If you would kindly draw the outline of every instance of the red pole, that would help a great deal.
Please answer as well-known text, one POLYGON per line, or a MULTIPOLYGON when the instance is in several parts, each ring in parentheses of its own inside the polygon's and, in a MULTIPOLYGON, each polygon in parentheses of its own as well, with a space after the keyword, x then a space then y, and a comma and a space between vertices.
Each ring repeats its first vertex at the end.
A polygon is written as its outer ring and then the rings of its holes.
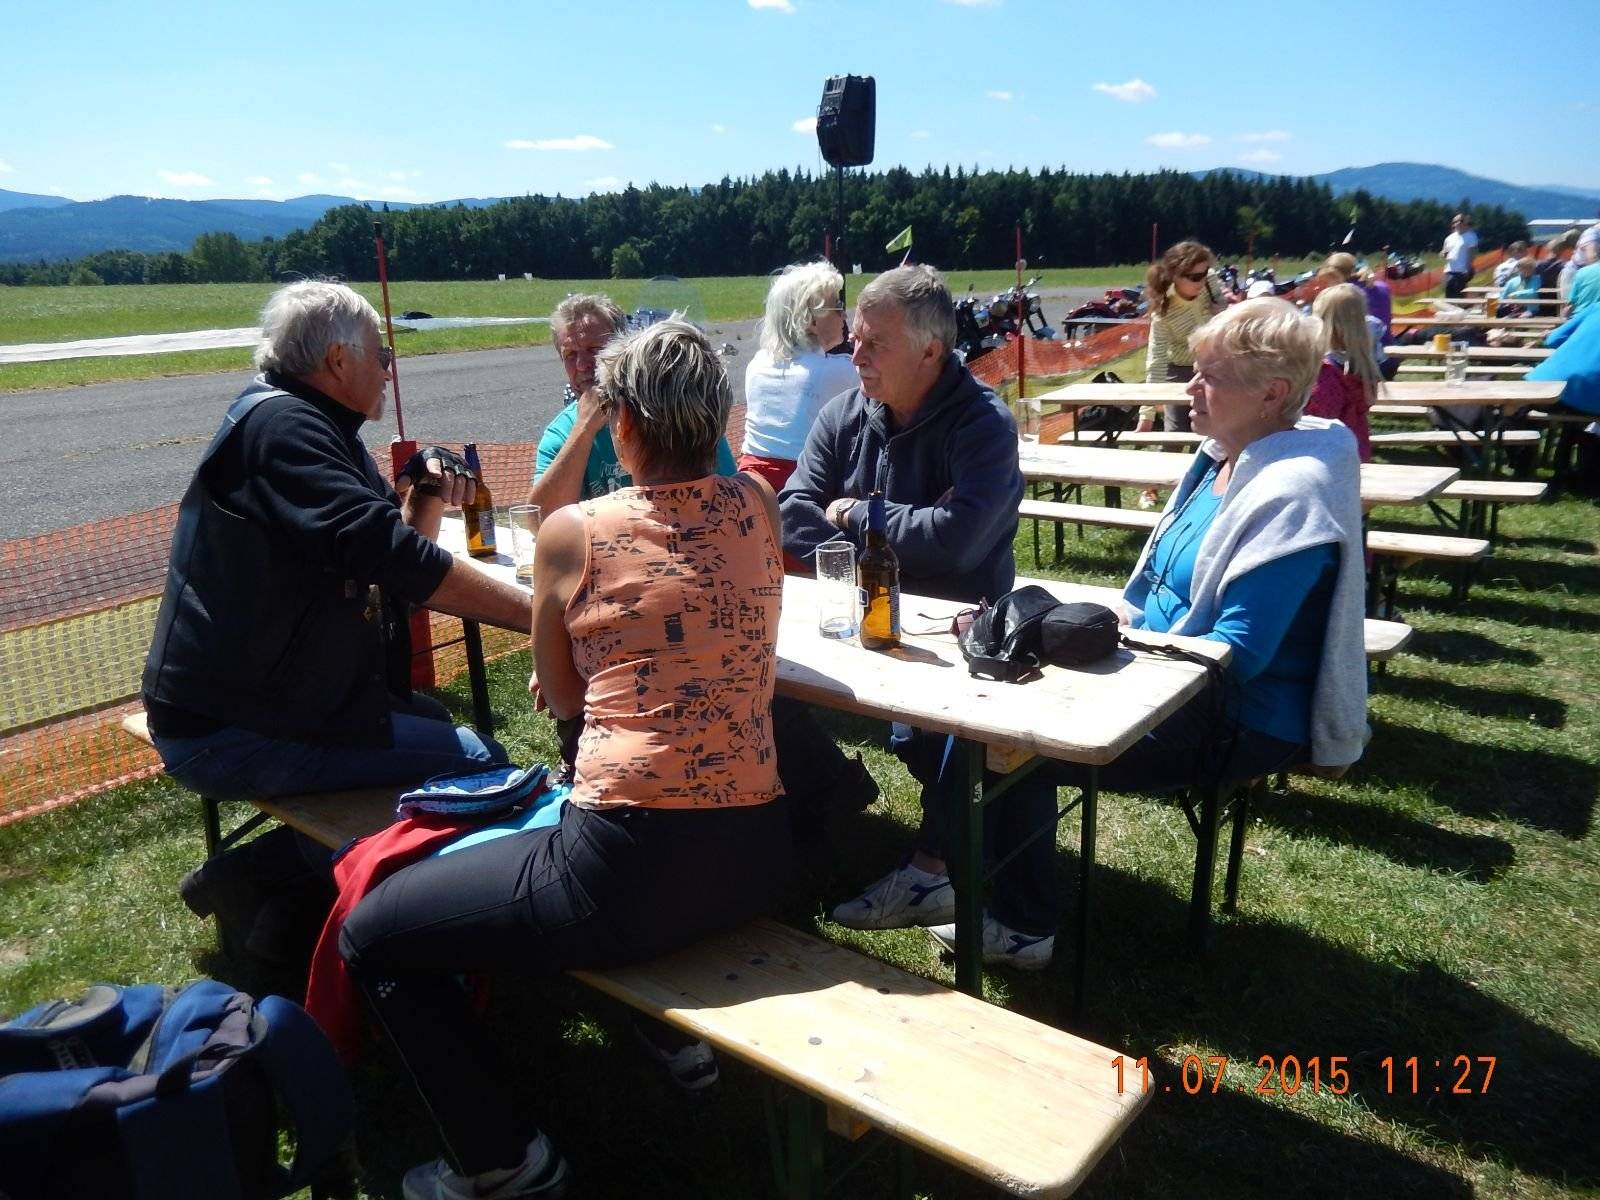
POLYGON ((1019 412, 1023 414, 1025 433, 1027 424, 1025 347, 1027 328, 1026 298, 1023 287, 1023 276, 1024 262, 1022 254, 1022 236, 1019 221, 1015 225, 1015 262, 1017 281, 1016 303, 1017 307, 1015 315, 1018 323, 1017 336, 1017 355, 1019 412))
POLYGON ((1158 222, 1152 222, 1151 245, 1150 261, 1154 263, 1157 257, 1158 241, 1158 231, 1159 227, 1158 222))
MULTIPOLYGON (((386 251, 380 220, 373 221, 378 272, 381 290, 388 345, 391 353, 390 380, 394 395, 397 435, 391 442, 391 478, 397 478, 405 464, 418 449, 416 442, 405 438, 398 381, 398 360, 394 353, 394 334, 387 276, 386 251)), ((411 684, 412 688, 428 688, 434 686, 436 679, 432 654, 430 617, 428 609, 417 607, 411 613, 409 624, 412 647, 411 684)))

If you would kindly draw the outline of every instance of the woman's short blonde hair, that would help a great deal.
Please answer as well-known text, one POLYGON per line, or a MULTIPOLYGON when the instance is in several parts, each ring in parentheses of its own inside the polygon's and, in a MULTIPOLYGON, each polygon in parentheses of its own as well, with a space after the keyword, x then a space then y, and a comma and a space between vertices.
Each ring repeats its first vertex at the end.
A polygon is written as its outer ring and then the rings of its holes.
POLYGON ((790 363, 799 352, 831 348, 817 346, 813 328, 817 309, 830 295, 837 301, 843 290, 843 275, 826 260, 787 266, 773 281, 768 291, 759 338, 761 347, 777 363, 790 363))
POLYGON ((597 357, 596 380, 602 406, 608 414, 620 405, 627 409, 639 442, 639 449, 651 469, 670 473, 709 474, 714 466, 718 444, 724 433, 732 402, 732 389, 724 365, 707 337, 693 325, 675 316, 609 342, 597 357))
POLYGON ((1265 297, 1234 304, 1191 334, 1189 343, 1196 354, 1222 355, 1234 382, 1250 390, 1265 389, 1273 379, 1284 379, 1289 385, 1282 412, 1285 421, 1298 421, 1314 386, 1323 354, 1323 322, 1316 317, 1304 314, 1294 305, 1281 299, 1265 297))

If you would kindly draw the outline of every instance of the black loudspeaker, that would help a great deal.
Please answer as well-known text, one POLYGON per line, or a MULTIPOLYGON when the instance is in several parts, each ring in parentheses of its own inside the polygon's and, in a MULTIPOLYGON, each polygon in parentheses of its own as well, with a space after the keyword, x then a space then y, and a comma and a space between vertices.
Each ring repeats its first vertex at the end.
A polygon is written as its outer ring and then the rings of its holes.
POLYGON ((837 167, 865 166, 872 162, 874 154, 875 119, 875 79, 870 76, 830 76, 826 81, 818 109, 816 130, 821 153, 828 164, 837 167))

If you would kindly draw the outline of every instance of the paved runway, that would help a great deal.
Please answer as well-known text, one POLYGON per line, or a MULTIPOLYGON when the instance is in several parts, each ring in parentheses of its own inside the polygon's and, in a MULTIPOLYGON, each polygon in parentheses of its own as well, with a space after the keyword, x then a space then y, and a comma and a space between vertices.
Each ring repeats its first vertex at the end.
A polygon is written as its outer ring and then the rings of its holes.
MULTIPOLYGON (((8 433, 0 444, 4 504, 0 506, 0 541, 155 507, 179 499, 227 406, 249 380, 247 371, 108 384, 0 395, 0 419, 8 433)), ((401 358, 400 389, 408 434, 419 440, 534 441, 559 408, 564 376, 552 345, 401 358)), ((754 320, 715 323, 707 329, 714 344, 733 343, 739 354, 726 359, 737 405, 743 405, 743 372, 757 346, 754 320)), ((1087 288, 1044 289, 1047 317, 1058 319, 1067 307, 1101 292, 1087 288)), ((365 440, 381 464, 386 461, 384 448, 396 433, 392 397, 384 420, 366 428, 365 440)))

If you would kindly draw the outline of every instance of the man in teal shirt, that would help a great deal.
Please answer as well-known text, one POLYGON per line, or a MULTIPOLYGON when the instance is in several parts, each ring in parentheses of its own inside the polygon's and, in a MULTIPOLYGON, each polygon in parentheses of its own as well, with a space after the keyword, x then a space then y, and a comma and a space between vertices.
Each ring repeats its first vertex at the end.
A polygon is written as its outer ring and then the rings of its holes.
MULTIPOLYGON (((593 390, 596 357, 601 349, 624 329, 627 321, 620 307, 604 295, 580 294, 567 297, 551 315, 552 337, 568 379, 564 392, 565 407, 552 419, 540 439, 529 502, 538 505, 545 514, 584 498, 594 498, 632 484, 632 479, 620 466, 606 421, 593 390)), ((725 437, 718 444, 716 473, 731 476, 737 468, 725 437)))

